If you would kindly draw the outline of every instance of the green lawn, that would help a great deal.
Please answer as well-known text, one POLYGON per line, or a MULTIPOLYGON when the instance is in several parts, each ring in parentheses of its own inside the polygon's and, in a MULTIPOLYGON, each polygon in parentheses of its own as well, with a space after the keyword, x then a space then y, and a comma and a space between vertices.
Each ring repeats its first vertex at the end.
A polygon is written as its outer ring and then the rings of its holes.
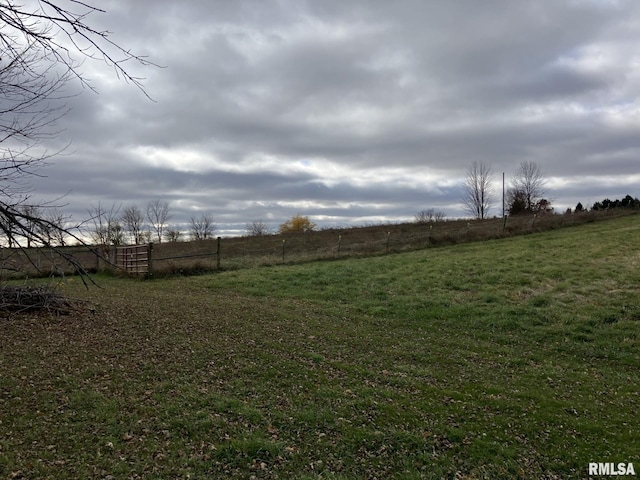
POLYGON ((589 462, 633 462, 640 471, 640 217, 632 216, 534 235, 377 257, 232 271, 205 276, 144 281, 99 277, 100 289, 84 290, 78 279, 69 279, 62 290, 92 302, 94 311, 72 316, 20 315, 1 320, 0 351, 0 478, 331 478, 585 478, 589 462))

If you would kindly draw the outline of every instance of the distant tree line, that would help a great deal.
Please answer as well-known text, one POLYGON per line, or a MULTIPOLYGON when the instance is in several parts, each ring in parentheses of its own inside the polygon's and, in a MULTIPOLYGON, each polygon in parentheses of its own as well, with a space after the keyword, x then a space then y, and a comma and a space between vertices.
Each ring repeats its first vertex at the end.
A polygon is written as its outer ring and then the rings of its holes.
MULTIPOLYGON (((127 206, 120 212, 121 208, 114 205, 108 210, 99 204, 90 208, 89 212, 92 224, 91 233, 91 241, 96 245, 115 246, 127 244, 140 244, 152 241, 157 242, 176 242, 184 240, 190 240, 194 241, 214 238, 216 226, 212 216, 206 213, 190 217, 186 234, 180 230, 179 226, 170 224, 171 215, 169 203, 161 200, 155 200, 148 203, 144 211, 135 205, 127 206)), ((316 229, 316 224, 307 216, 296 214, 279 226, 278 232, 282 234, 291 233, 302 233, 316 229)), ((261 220, 255 220, 251 223, 246 225, 246 235, 251 236, 261 236, 273 234, 271 228, 261 220)))
MULTIPOLYGON (((83 223, 90 226, 87 233, 91 244, 105 247, 105 254, 109 246, 134 244, 205 240, 214 238, 217 228, 212 216, 207 213, 189 217, 188 230, 181 230, 180 225, 169 223, 172 217, 169 202, 162 200, 152 200, 143 209, 136 205, 118 206, 114 203, 108 209, 99 203, 88 208, 89 218, 83 223)), ((38 232, 38 238, 45 238, 47 242, 39 242, 28 236, 2 235, 5 219, 0 214, 0 245, 11 247, 27 247, 49 245, 65 246, 68 242, 67 226, 71 220, 58 209, 31 205, 22 205, 22 214, 29 229, 38 232), (46 224, 35 220, 46 218, 46 224), (33 225, 29 224, 30 219, 34 219, 33 225)), ((550 202, 544 198, 544 176, 535 164, 523 163, 519 168, 506 195, 505 211, 511 215, 549 213, 554 212, 550 202)), ((466 199, 472 204, 474 198, 480 201, 473 210, 474 216, 479 219, 485 218, 491 203, 486 201, 495 195, 492 189, 480 194, 474 188, 484 189, 489 183, 486 177, 491 171, 485 166, 474 165, 469 171, 466 184, 467 188, 476 192, 468 191, 466 199), (478 175, 484 178, 476 182, 474 178, 478 175)), ((279 226, 277 232, 282 234, 301 233, 316 230, 316 224, 307 216, 296 214, 279 226)), ((640 208, 640 199, 627 195, 620 200, 605 199, 594 203, 590 210, 597 211, 621 208, 640 208)), ((446 215, 443 211, 430 208, 419 211, 413 218, 416 223, 431 223, 445 221, 446 215)), ((262 220, 256 220, 245 225, 246 236, 266 236, 274 233, 270 226, 262 220)), ((573 211, 583 212, 589 209, 578 203, 573 211)), ((76 236, 71 236, 71 240, 78 240, 76 236)), ((570 207, 566 213, 572 213, 570 207)))
MULTIPOLYGON (((155 200, 148 202, 144 210, 136 205, 130 205, 123 208, 114 204, 108 209, 99 204, 88 209, 92 226, 89 231, 92 244, 116 246, 127 244, 141 244, 151 242, 176 242, 184 239, 184 232, 176 225, 171 225, 169 222, 172 217, 169 202, 162 200, 155 200)), ((191 216, 189 219, 187 236, 192 240, 205 240, 215 237, 216 226, 211 215, 206 213, 202 213, 198 216, 191 216)))
MULTIPOLYGON (((122 206, 115 203, 106 208, 101 202, 86 209, 90 218, 82 222, 85 226, 84 233, 90 244, 102 247, 103 254, 109 254, 110 247, 135 244, 207 240, 215 237, 217 227, 211 214, 205 213, 189 217, 186 230, 181 229, 184 225, 170 223, 172 216, 170 204, 163 200, 152 200, 143 209, 137 205, 122 206)), ((40 207, 24 205, 23 216, 26 222, 33 218, 34 224, 28 228, 39 232, 39 237, 48 238, 46 243, 34 240, 31 236, 3 235, 5 218, 0 214, 0 246, 28 248, 45 245, 67 246, 67 224, 72 220, 57 209, 44 210, 40 207), (48 219, 45 224, 34 221, 42 218, 48 219)), ((308 216, 296 214, 279 226, 278 233, 285 234, 313 231, 317 226, 308 216)), ((272 228, 262 220, 255 220, 245 226, 247 236, 264 236, 273 234, 272 228)), ((78 236, 72 236, 72 240, 78 241, 78 236)), ((436 215, 444 215, 440 211, 436 215)))
MULTIPOLYGON (((595 202, 592 207, 592 210, 598 211, 611 209, 624 208, 640 208, 640 201, 637 197, 635 198, 630 195, 626 195, 621 201, 617 199, 613 201, 607 198, 599 202, 595 202)), ((581 211, 577 208, 583 206, 579 203, 576 207, 576 211, 581 211)))
MULTIPOLYGON (((540 167, 535 162, 525 161, 518 166, 513 175, 505 195, 503 208, 505 214, 512 215, 551 213, 554 211, 551 202, 546 196, 546 179, 540 167)), ((494 205, 496 201, 495 180, 490 166, 484 163, 475 162, 468 168, 464 183, 463 203, 467 212, 477 219, 487 218, 488 212, 494 205)), ((595 211, 622 208, 640 208, 640 200, 627 194, 622 200, 612 200, 608 198, 594 203, 591 209, 595 211)), ((416 216, 416 221, 420 223, 425 221, 432 222, 432 218, 420 212, 416 216)), ((574 212, 581 212, 589 210, 579 202, 575 207, 574 212)))

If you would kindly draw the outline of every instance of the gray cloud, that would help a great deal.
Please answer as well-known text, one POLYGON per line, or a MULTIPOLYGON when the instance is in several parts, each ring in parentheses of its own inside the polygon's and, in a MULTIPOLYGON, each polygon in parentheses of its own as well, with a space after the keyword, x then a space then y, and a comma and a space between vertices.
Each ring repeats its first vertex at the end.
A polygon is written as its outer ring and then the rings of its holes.
POLYGON ((163 198, 171 202, 175 223, 184 223, 193 212, 210 211, 223 232, 260 217, 277 225, 296 212, 321 217, 323 224, 409 219, 421 208, 436 207, 453 216, 461 215, 461 184, 466 169, 473 160, 490 163, 498 181, 504 171, 508 177, 523 159, 538 162, 549 177, 549 195, 560 209, 609 197, 638 194, 640 141, 637 134, 640 111, 636 21, 639 7, 636 2, 574 1, 400 1, 206 1, 110 1, 107 13, 94 16, 95 26, 113 31, 113 40, 167 68, 130 66, 133 74, 146 77, 145 88, 154 101, 150 101, 134 87, 116 79, 108 66, 86 60, 83 68, 99 94, 86 91, 68 102, 73 111, 59 123, 66 131, 49 147, 54 150, 71 141, 68 154, 55 161, 33 185, 38 195, 55 197, 66 192, 67 208, 80 217, 93 202, 145 205, 150 199, 163 198))

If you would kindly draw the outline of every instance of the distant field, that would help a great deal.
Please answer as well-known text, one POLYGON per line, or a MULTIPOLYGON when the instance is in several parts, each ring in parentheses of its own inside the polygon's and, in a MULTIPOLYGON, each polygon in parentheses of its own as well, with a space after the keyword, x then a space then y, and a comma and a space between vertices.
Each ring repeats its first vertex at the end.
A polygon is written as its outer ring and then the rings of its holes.
POLYGON ((367 478, 546 479, 586 478, 589 462, 631 462, 640 471, 640 218, 635 215, 542 233, 369 258, 355 258, 219 272, 211 275, 142 281, 102 276, 96 278, 101 287, 85 291, 77 278, 66 281, 63 291, 91 302, 91 309, 73 316, 18 315, 0 321, 0 478, 259 478, 346 479, 367 478))

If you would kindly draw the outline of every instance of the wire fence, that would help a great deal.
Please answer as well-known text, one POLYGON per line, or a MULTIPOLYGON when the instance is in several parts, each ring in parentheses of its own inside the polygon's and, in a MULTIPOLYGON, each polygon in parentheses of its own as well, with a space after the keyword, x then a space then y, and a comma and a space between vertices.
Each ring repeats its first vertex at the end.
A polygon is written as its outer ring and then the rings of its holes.
POLYGON ((153 274, 182 274, 203 272, 220 269, 236 269, 275 265, 300 263, 317 260, 379 255, 513 236, 538 232, 635 213, 628 210, 558 215, 549 214, 475 220, 462 220, 404 224, 378 225, 345 229, 328 229, 303 233, 211 239, 191 242, 154 244, 153 249, 153 274))
MULTIPOLYGON (((637 213, 636 210, 615 209, 615 210, 558 215, 552 214, 510 217, 468 221, 461 220, 403 224, 377 225, 345 229, 330 229, 294 234, 217 238, 188 242, 173 242, 137 246, 63 247, 65 255, 70 256, 88 272, 110 271, 141 275, 164 275, 201 273, 218 270, 249 268, 272 265, 300 263, 316 260, 379 255, 527 234, 637 213)), ((73 273, 73 267, 54 251, 45 248, 15 249, 1 248, 0 253, 0 278, 17 278, 26 276, 65 275, 73 273)))

